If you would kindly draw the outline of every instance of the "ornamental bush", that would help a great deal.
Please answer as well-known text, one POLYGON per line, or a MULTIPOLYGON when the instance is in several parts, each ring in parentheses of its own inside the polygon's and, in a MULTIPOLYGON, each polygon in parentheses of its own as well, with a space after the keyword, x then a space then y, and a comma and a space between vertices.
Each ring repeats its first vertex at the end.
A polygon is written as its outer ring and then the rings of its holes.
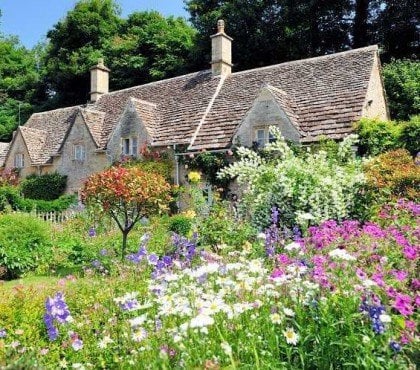
POLYGON ((90 176, 84 185, 82 192, 82 196, 84 201, 88 206, 99 207, 101 211, 107 213, 115 221, 123 236, 121 254, 123 261, 125 256, 127 243, 127 237, 129 233, 141 218, 150 216, 166 209, 170 200, 169 192, 171 188, 162 175, 152 172, 146 172, 140 168, 134 167, 127 168, 119 166, 115 166, 96 174, 90 176))
POLYGON ((416 165, 413 159, 408 151, 404 149, 398 149, 381 154, 365 164, 365 170, 368 188, 370 192, 377 200, 382 201, 389 199, 405 198, 413 200, 420 200, 420 166, 416 165))
POLYGON ((311 224, 318 224, 328 219, 344 219, 356 214, 361 214, 369 204, 360 201, 365 180, 360 161, 354 158, 352 147, 356 139, 355 135, 351 135, 338 145, 337 153, 330 155, 322 149, 313 154, 310 149, 302 155, 295 155, 283 138, 278 128, 270 128, 271 132, 277 140, 265 147, 263 156, 247 148, 238 148, 240 160, 220 171, 220 176, 225 177, 236 178, 243 191, 239 204, 240 215, 251 219, 254 224, 259 227, 264 227, 269 223, 270 215, 270 209, 275 205, 280 211, 280 219, 282 223, 290 228, 296 225, 304 228, 311 224))
POLYGON ((5 278, 10 279, 17 278, 26 272, 34 269, 43 261, 48 259, 50 243, 49 233, 51 232, 48 224, 38 219, 28 215, 22 214, 6 214, 0 216, 0 266, 5 267, 5 278))
POLYGON ((59 174, 56 171, 55 173, 40 175, 31 175, 24 179, 21 183, 21 189, 22 193, 25 197, 30 199, 49 200, 54 200, 60 197, 64 193, 66 186, 67 180, 67 176, 59 174))

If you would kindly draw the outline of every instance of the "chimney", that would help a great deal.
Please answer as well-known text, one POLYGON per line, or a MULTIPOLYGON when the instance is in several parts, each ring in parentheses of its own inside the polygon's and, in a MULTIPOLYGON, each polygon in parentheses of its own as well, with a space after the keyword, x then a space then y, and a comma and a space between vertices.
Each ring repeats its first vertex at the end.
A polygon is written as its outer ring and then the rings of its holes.
POLYGON ((222 20, 218 20, 217 25, 217 33, 211 36, 212 42, 212 58, 211 62, 212 68, 212 72, 213 76, 227 76, 231 74, 232 66, 231 60, 232 62, 231 50, 232 38, 225 34, 224 29, 226 23, 222 20))
POLYGON ((90 100, 92 103, 97 101, 101 95, 105 94, 109 92, 109 74, 110 70, 104 65, 104 61, 101 57, 98 61, 98 64, 90 69, 91 83, 90 100))

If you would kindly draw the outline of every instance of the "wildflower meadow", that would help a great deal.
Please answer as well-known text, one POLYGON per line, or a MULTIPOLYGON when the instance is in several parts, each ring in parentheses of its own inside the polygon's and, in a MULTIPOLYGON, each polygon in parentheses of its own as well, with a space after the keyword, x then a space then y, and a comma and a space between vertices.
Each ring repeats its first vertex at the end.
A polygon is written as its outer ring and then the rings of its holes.
MULTIPOLYGON (((416 201, 389 196, 385 203, 382 196, 377 199, 365 189, 363 165, 344 158, 345 147, 339 148, 337 160, 329 160, 327 152, 314 154, 308 166, 320 165, 333 183, 338 175, 340 192, 319 212, 312 211, 322 206, 321 198, 313 199, 309 186, 318 187, 322 178, 314 176, 311 184, 299 184, 289 181, 293 167, 304 169, 305 161, 295 156, 283 141, 276 144, 286 156, 283 168, 273 166, 269 159, 260 160, 252 154, 247 163, 241 162, 223 173, 241 172, 252 180, 242 203, 235 207, 229 201, 216 200, 212 206, 201 207, 200 174, 192 173, 184 196, 191 199, 190 209, 173 216, 156 213, 148 215, 134 226, 127 241, 127 253, 121 254, 121 233, 111 218, 95 211, 57 226, 51 226, 51 238, 45 242, 46 260, 37 254, 38 267, 28 274, 27 270, 17 279, 0 284, 0 368, 60 369, 415 369, 419 361, 418 310, 420 303, 419 256, 420 234, 420 205, 416 201), (307 187, 297 209, 286 193, 270 197, 259 176, 274 173, 292 197, 299 196, 294 191, 298 185, 307 187), (369 202, 370 212, 356 210, 358 196, 369 202), (251 194, 256 194, 255 208, 241 212, 251 201, 251 194), (355 173, 356 177, 346 185, 344 179, 355 173)), ((271 174, 265 183, 272 189, 279 188, 271 174)))

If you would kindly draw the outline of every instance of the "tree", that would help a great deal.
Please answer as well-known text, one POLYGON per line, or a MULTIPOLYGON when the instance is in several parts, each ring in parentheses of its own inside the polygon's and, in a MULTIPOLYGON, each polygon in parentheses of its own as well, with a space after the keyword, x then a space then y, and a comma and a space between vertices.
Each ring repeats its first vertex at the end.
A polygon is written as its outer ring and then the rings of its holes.
POLYGON ((412 0, 382 0, 381 7, 375 26, 377 33, 377 40, 384 48, 384 54, 381 60, 388 61, 393 58, 397 59, 408 58, 415 59, 418 57, 420 49, 419 18, 420 14, 420 3, 412 0))
POLYGON ((195 33, 194 29, 181 18, 170 17, 166 18, 156 11, 149 12, 135 12, 122 22, 119 32, 107 41, 105 49, 106 58, 112 71, 111 78, 111 83, 115 89, 128 87, 144 83, 187 73, 191 70, 190 65, 190 53, 194 43, 195 33))
POLYGON ((236 0, 185 0, 186 6, 191 15, 190 20, 199 32, 198 54, 201 54, 202 66, 209 61, 209 57, 203 57, 204 54, 210 55, 209 35, 215 32, 216 19, 223 18, 226 22, 226 28, 229 35, 234 38, 233 51, 235 58, 234 62, 237 70, 241 70, 266 65, 339 51, 349 48, 349 39, 348 32, 350 25, 347 19, 350 15, 351 7, 349 0, 328 1, 310 0, 256 0, 252 1, 236 0))
POLYGON ((420 110, 420 62, 407 60, 394 60, 384 66, 383 73, 385 89, 387 93, 390 112, 393 119, 406 120, 412 115, 419 114, 420 110))
POLYGON ((111 216, 118 226, 122 234, 122 244, 121 255, 123 261, 126 254, 127 240, 127 236, 137 222, 143 217, 147 217, 163 209, 165 209, 170 199, 169 194, 170 186, 160 174, 147 172, 135 167, 127 168, 116 166, 99 173, 92 175, 86 182, 83 188, 82 194, 84 202, 89 205, 96 206, 100 206, 102 210, 111 216))
POLYGON ((24 122, 31 112, 33 108, 30 102, 35 92, 37 84, 39 80, 39 74, 37 69, 36 56, 34 52, 27 49, 21 45, 17 37, 7 37, 0 35, 0 136, 0 141, 10 141, 12 133, 20 122, 24 122))
POLYGON ((58 107, 84 103, 88 100, 90 87, 89 70, 104 53, 104 47, 108 39, 112 38, 118 31, 121 20, 119 16, 119 8, 113 0, 81 0, 75 5, 74 9, 68 12, 65 18, 57 23, 47 34, 49 41, 43 62, 44 66, 44 81, 53 98, 53 106, 58 107))

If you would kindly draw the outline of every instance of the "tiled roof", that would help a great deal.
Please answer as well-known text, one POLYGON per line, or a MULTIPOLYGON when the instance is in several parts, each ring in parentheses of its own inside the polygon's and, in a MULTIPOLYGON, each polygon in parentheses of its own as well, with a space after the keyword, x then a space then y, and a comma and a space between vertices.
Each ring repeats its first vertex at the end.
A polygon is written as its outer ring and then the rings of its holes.
POLYGON ((195 149, 210 148, 223 148, 228 146, 235 130, 256 97, 263 84, 268 84, 283 91, 292 98, 295 103, 300 128, 306 133, 306 141, 315 141, 317 136, 326 135, 332 138, 341 138, 352 131, 352 123, 361 117, 364 102, 366 95, 377 47, 373 46, 315 58, 284 63, 277 65, 234 73, 228 77, 214 103, 213 107, 191 147, 195 149))
POLYGON ((48 135, 47 131, 38 129, 31 127, 25 126, 21 126, 17 128, 21 133, 26 145, 32 165, 37 165, 47 163, 50 157, 50 155, 46 149, 47 139, 48 135))
POLYGON ((83 118, 94 141, 99 148, 101 145, 101 137, 103 129, 104 124, 104 120, 106 115, 104 112, 95 111, 90 109, 85 109, 81 108, 80 110, 83 118))
POLYGON ((325 56, 296 61, 234 73, 223 79, 212 76, 211 71, 203 71, 113 92, 101 96, 96 103, 83 107, 70 107, 42 113, 33 114, 25 125, 26 128, 40 130, 45 136, 39 132, 35 134, 30 145, 35 148, 34 164, 48 163, 52 155, 56 154, 76 116, 80 110, 98 148, 105 149, 111 134, 121 117, 127 104, 132 104, 153 138, 152 145, 157 146, 176 144, 189 144, 192 150, 225 148, 229 146, 234 134, 263 87, 268 88, 276 101, 300 132, 303 142, 316 141, 318 136, 323 135, 339 139, 351 132, 353 122, 357 121, 361 116, 377 48, 373 46, 325 56))
POLYGON ((306 136, 306 134, 300 127, 299 117, 297 113, 298 111, 298 107, 295 101, 285 92, 270 85, 268 85, 267 88, 271 93, 273 95, 274 99, 283 110, 289 118, 291 122, 299 132, 302 137, 306 136))
POLYGON ((9 143, 0 142, 0 166, 1 168, 4 164, 4 160, 5 161, 9 146, 9 143))
POLYGON ((130 98, 144 100, 157 106, 156 111, 159 115, 161 124, 156 127, 156 134, 153 144, 157 146, 172 144, 188 144, 207 107, 218 84, 219 78, 213 78, 210 70, 186 75, 118 91, 102 95, 97 102, 93 105, 94 109, 106 112, 101 144, 105 147, 110 134, 117 123, 130 98))
POLYGON ((148 133, 151 137, 156 137, 156 130, 160 123, 160 117, 158 113, 157 106, 156 104, 152 103, 142 100, 131 98, 131 101, 137 113, 145 126, 148 133))
POLYGON ((45 112, 32 114, 32 115, 24 126, 20 127, 25 129, 22 133, 27 129, 32 129, 37 130, 36 139, 32 140, 28 132, 27 137, 31 146, 37 140, 43 140, 40 136, 45 134, 45 141, 41 149, 39 148, 33 148, 37 153, 33 155, 34 159, 32 159, 32 153, 31 155, 31 160, 35 160, 34 165, 48 164, 51 160, 51 156, 55 155, 60 147, 63 140, 64 139, 69 128, 73 122, 80 107, 71 107, 69 108, 63 108, 45 112))

